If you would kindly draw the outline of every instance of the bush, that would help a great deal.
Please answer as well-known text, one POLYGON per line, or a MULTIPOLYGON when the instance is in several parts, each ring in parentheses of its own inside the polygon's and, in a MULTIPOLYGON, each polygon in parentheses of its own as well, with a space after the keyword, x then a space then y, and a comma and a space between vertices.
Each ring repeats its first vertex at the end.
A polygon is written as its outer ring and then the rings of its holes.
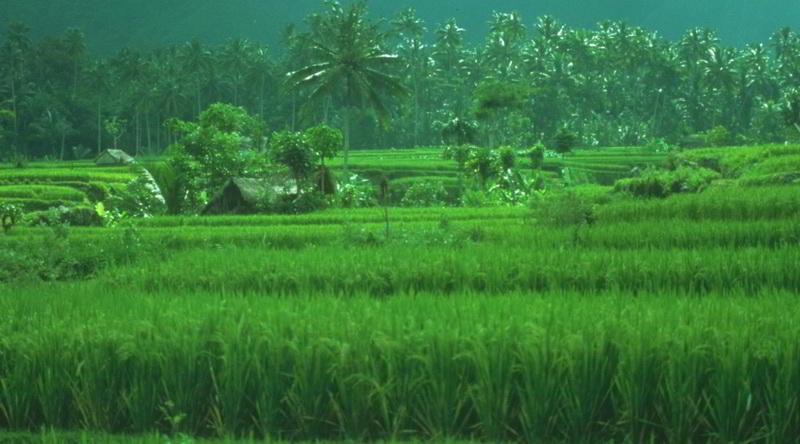
POLYGON ((322 193, 324 189, 324 195, 332 195, 336 193, 336 180, 332 171, 329 167, 321 165, 316 171, 314 179, 315 191, 322 193))
POLYGON ((283 196, 276 201, 266 205, 264 209, 269 213, 288 214, 303 214, 327 208, 328 203, 325 197, 321 193, 311 192, 307 192, 298 196, 294 195, 287 195, 283 196))
POLYGON ((566 153, 571 152, 577 142, 577 136, 569 130, 563 128, 557 132, 553 139, 553 149, 557 152, 562 154, 566 153))
POLYGON ((718 125, 713 128, 709 130, 704 133, 705 141, 708 146, 713 146, 717 147, 722 146, 727 146, 732 144, 733 140, 732 136, 727 128, 721 125, 718 125))
POLYGON ((115 190, 109 199, 110 209, 120 211, 131 217, 148 217, 164 213, 167 207, 163 196, 149 174, 142 172, 133 180, 127 184, 123 190, 115 190))
POLYGON ((531 200, 529 204, 534 213, 535 219, 545 224, 560 227, 578 225, 590 225, 594 223, 595 219, 595 207, 589 199, 571 190, 565 190, 544 194, 537 194, 531 200))
POLYGON ((499 148, 499 152, 498 159, 500 166, 503 171, 509 170, 513 168, 515 163, 515 153, 512 147, 505 146, 499 148))
POLYGON ((544 161, 544 155, 545 149, 544 145, 540 144, 536 144, 526 153, 528 157, 531 161, 531 169, 541 169, 543 165, 544 161))
POLYGON ((352 173, 349 178, 338 186, 337 201, 338 205, 344 208, 358 208, 375 206, 377 203, 377 199, 374 186, 370 181, 352 173))
POLYGON ((617 180, 614 187, 614 192, 627 192, 636 197, 645 198, 663 198, 673 193, 692 192, 698 192, 703 190, 715 180, 719 179, 721 175, 715 171, 706 168, 681 166, 673 171, 661 171, 650 168, 644 171, 641 177, 617 180))
POLYGON ((401 200, 401 206, 408 207, 419 207, 442 206, 446 205, 446 201, 448 196, 446 189, 441 181, 421 181, 414 184, 409 187, 401 200))
POLYGON ((5 203, 6 204, 0 204, 0 223, 5 234, 8 233, 15 225, 19 224, 23 217, 23 210, 17 205, 5 203))
POLYGON ((105 226, 105 218, 99 214, 96 208, 83 206, 72 207, 62 206, 52 207, 46 211, 37 214, 32 220, 32 225, 46 226, 55 227, 60 225, 77 226, 105 226))
POLYGON ((86 192, 87 196, 91 202, 102 202, 106 200, 110 197, 110 190, 108 184, 101 182, 93 181, 89 182, 86 188, 86 192))

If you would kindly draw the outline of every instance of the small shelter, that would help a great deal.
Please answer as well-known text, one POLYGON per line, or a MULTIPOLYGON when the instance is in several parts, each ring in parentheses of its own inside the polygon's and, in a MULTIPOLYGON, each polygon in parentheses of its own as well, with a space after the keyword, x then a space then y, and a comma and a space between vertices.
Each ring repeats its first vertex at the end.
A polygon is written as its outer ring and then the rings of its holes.
POLYGON ((134 158, 123 151, 118 149, 107 149, 97 156, 95 160, 96 166, 108 166, 129 165, 135 162, 134 158))
POLYGON ((205 215, 220 214, 245 214, 257 211, 259 205, 276 201, 281 195, 289 195, 297 193, 294 182, 280 184, 275 182, 277 178, 250 178, 238 177, 229 179, 212 197, 201 213, 205 215))

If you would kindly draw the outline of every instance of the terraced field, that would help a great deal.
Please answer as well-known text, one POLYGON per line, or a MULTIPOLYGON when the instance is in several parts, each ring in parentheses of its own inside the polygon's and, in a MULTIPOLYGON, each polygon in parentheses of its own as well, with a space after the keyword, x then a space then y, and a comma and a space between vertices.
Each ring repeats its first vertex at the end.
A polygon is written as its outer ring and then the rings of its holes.
MULTIPOLYGON (((19 431, 52 428, 92 434, 111 434, 153 443, 184 438, 391 441, 478 440, 484 442, 795 442, 800 433, 800 274, 800 185, 743 185, 730 178, 701 192, 650 200, 613 197, 609 188, 590 184, 534 207, 448 208, 389 208, 388 228, 381 208, 338 209, 298 216, 157 217, 111 228, 15 228, 0 240, 0 322, 0 429, 19 431), (591 223, 574 223, 554 217, 582 205, 593 206, 591 223)), ((25 436, 47 442, 46 432, 25 436)))
POLYGON ((75 162, 35 162, 22 169, 14 168, 9 165, 0 165, 0 204, 7 203, 19 205, 25 212, 42 210, 63 205, 70 206, 88 200, 86 193, 92 183, 121 186, 135 177, 129 167, 98 167, 87 161, 77 161, 75 162))

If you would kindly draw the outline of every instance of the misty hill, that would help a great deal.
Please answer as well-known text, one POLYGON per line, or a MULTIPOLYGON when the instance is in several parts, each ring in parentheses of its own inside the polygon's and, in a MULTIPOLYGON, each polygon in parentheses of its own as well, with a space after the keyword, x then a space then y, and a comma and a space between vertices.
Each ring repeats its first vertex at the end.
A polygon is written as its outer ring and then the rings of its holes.
MULTIPOLYGON (((277 43, 280 30, 288 23, 299 23, 310 12, 320 8, 321 0, 81 0, 0 0, 0 29, 15 20, 27 23, 33 30, 33 35, 60 34, 69 26, 81 27, 86 33, 92 50, 103 52, 115 51, 123 47, 152 48, 189 40, 196 37, 209 43, 218 43, 232 36, 241 36, 272 44, 277 43)), ((749 42, 766 41, 777 28, 800 23, 800 10, 796 0, 674 0, 667 1, 621 0, 500 0, 493 2, 482 0, 440 0, 436 2, 417 0, 394 2, 372 0, 370 6, 374 15, 388 16, 405 7, 413 6, 431 29, 444 19, 455 16, 461 25, 467 29, 469 40, 480 41, 485 34, 487 21, 492 11, 519 11, 530 25, 538 15, 551 14, 572 27, 591 27, 603 20, 622 20, 654 30, 671 39, 678 38, 688 27, 705 26, 715 29, 726 44, 739 46, 749 42)))

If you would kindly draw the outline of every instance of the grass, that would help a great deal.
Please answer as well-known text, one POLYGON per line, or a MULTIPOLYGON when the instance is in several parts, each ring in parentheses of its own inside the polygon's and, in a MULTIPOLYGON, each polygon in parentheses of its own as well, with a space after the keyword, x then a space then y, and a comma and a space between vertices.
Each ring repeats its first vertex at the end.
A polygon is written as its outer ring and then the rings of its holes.
MULTIPOLYGON (((137 221, 137 227, 59 229, 16 227, 0 238, 0 430, 0 441, 33 442, 249 442, 253 440, 388 442, 467 440, 485 442, 795 442, 800 433, 800 307, 795 301, 800 288, 800 194, 796 185, 741 187, 732 179, 700 193, 650 200, 630 199, 595 184, 569 188, 580 198, 556 200, 550 211, 568 211, 583 200, 594 216, 592 225, 548 224, 542 214, 523 208, 390 208, 390 238, 385 240, 381 209, 333 210, 298 216, 159 217, 137 221)), ((437 169, 438 153, 422 150, 350 154, 355 163, 405 165, 397 181, 411 183, 440 173, 402 174, 437 169)), ((647 152, 623 148, 575 153, 572 168, 617 171, 651 157, 647 152)), ((755 176, 793 163, 792 147, 760 147, 761 154, 731 150, 755 176)))
POLYGON ((71 187, 61 186, 28 185, 26 186, 0 186, 0 199, 9 198, 37 199, 46 200, 63 200, 80 202, 86 198, 86 194, 71 187))
POLYGON ((83 427, 115 433, 169 432, 205 436, 267 436, 286 439, 477 439, 493 441, 570 441, 589 436, 607 440, 664 440, 666 429, 682 442, 720 435, 733 442, 757 437, 765 430, 798 430, 797 402, 800 380, 768 377, 797 374, 798 311, 793 292, 765 292, 712 295, 699 299, 668 292, 641 294, 637 300, 616 292, 593 295, 558 292, 550 294, 422 294, 379 300, 362 293, 345 298, 296 297, 283 299, 226 292, 145 292, 129 289, 110 292, 102 285, 78 284, 56 288, 20 288, 0 299, 4 314, 2 337, 4 387, 0 427, 15 429, 57 423, 60 428, 83 427), (750 398, 746 423, 731 427, 742 415, 736 404, 750 398), (185 418, 175 425, 166 420, 164 411, 185 418), (778 416, 774 409, 788 407, 789 416, 778 416), (685 429, 664 427, 672 423, 693 425, 685 429))

